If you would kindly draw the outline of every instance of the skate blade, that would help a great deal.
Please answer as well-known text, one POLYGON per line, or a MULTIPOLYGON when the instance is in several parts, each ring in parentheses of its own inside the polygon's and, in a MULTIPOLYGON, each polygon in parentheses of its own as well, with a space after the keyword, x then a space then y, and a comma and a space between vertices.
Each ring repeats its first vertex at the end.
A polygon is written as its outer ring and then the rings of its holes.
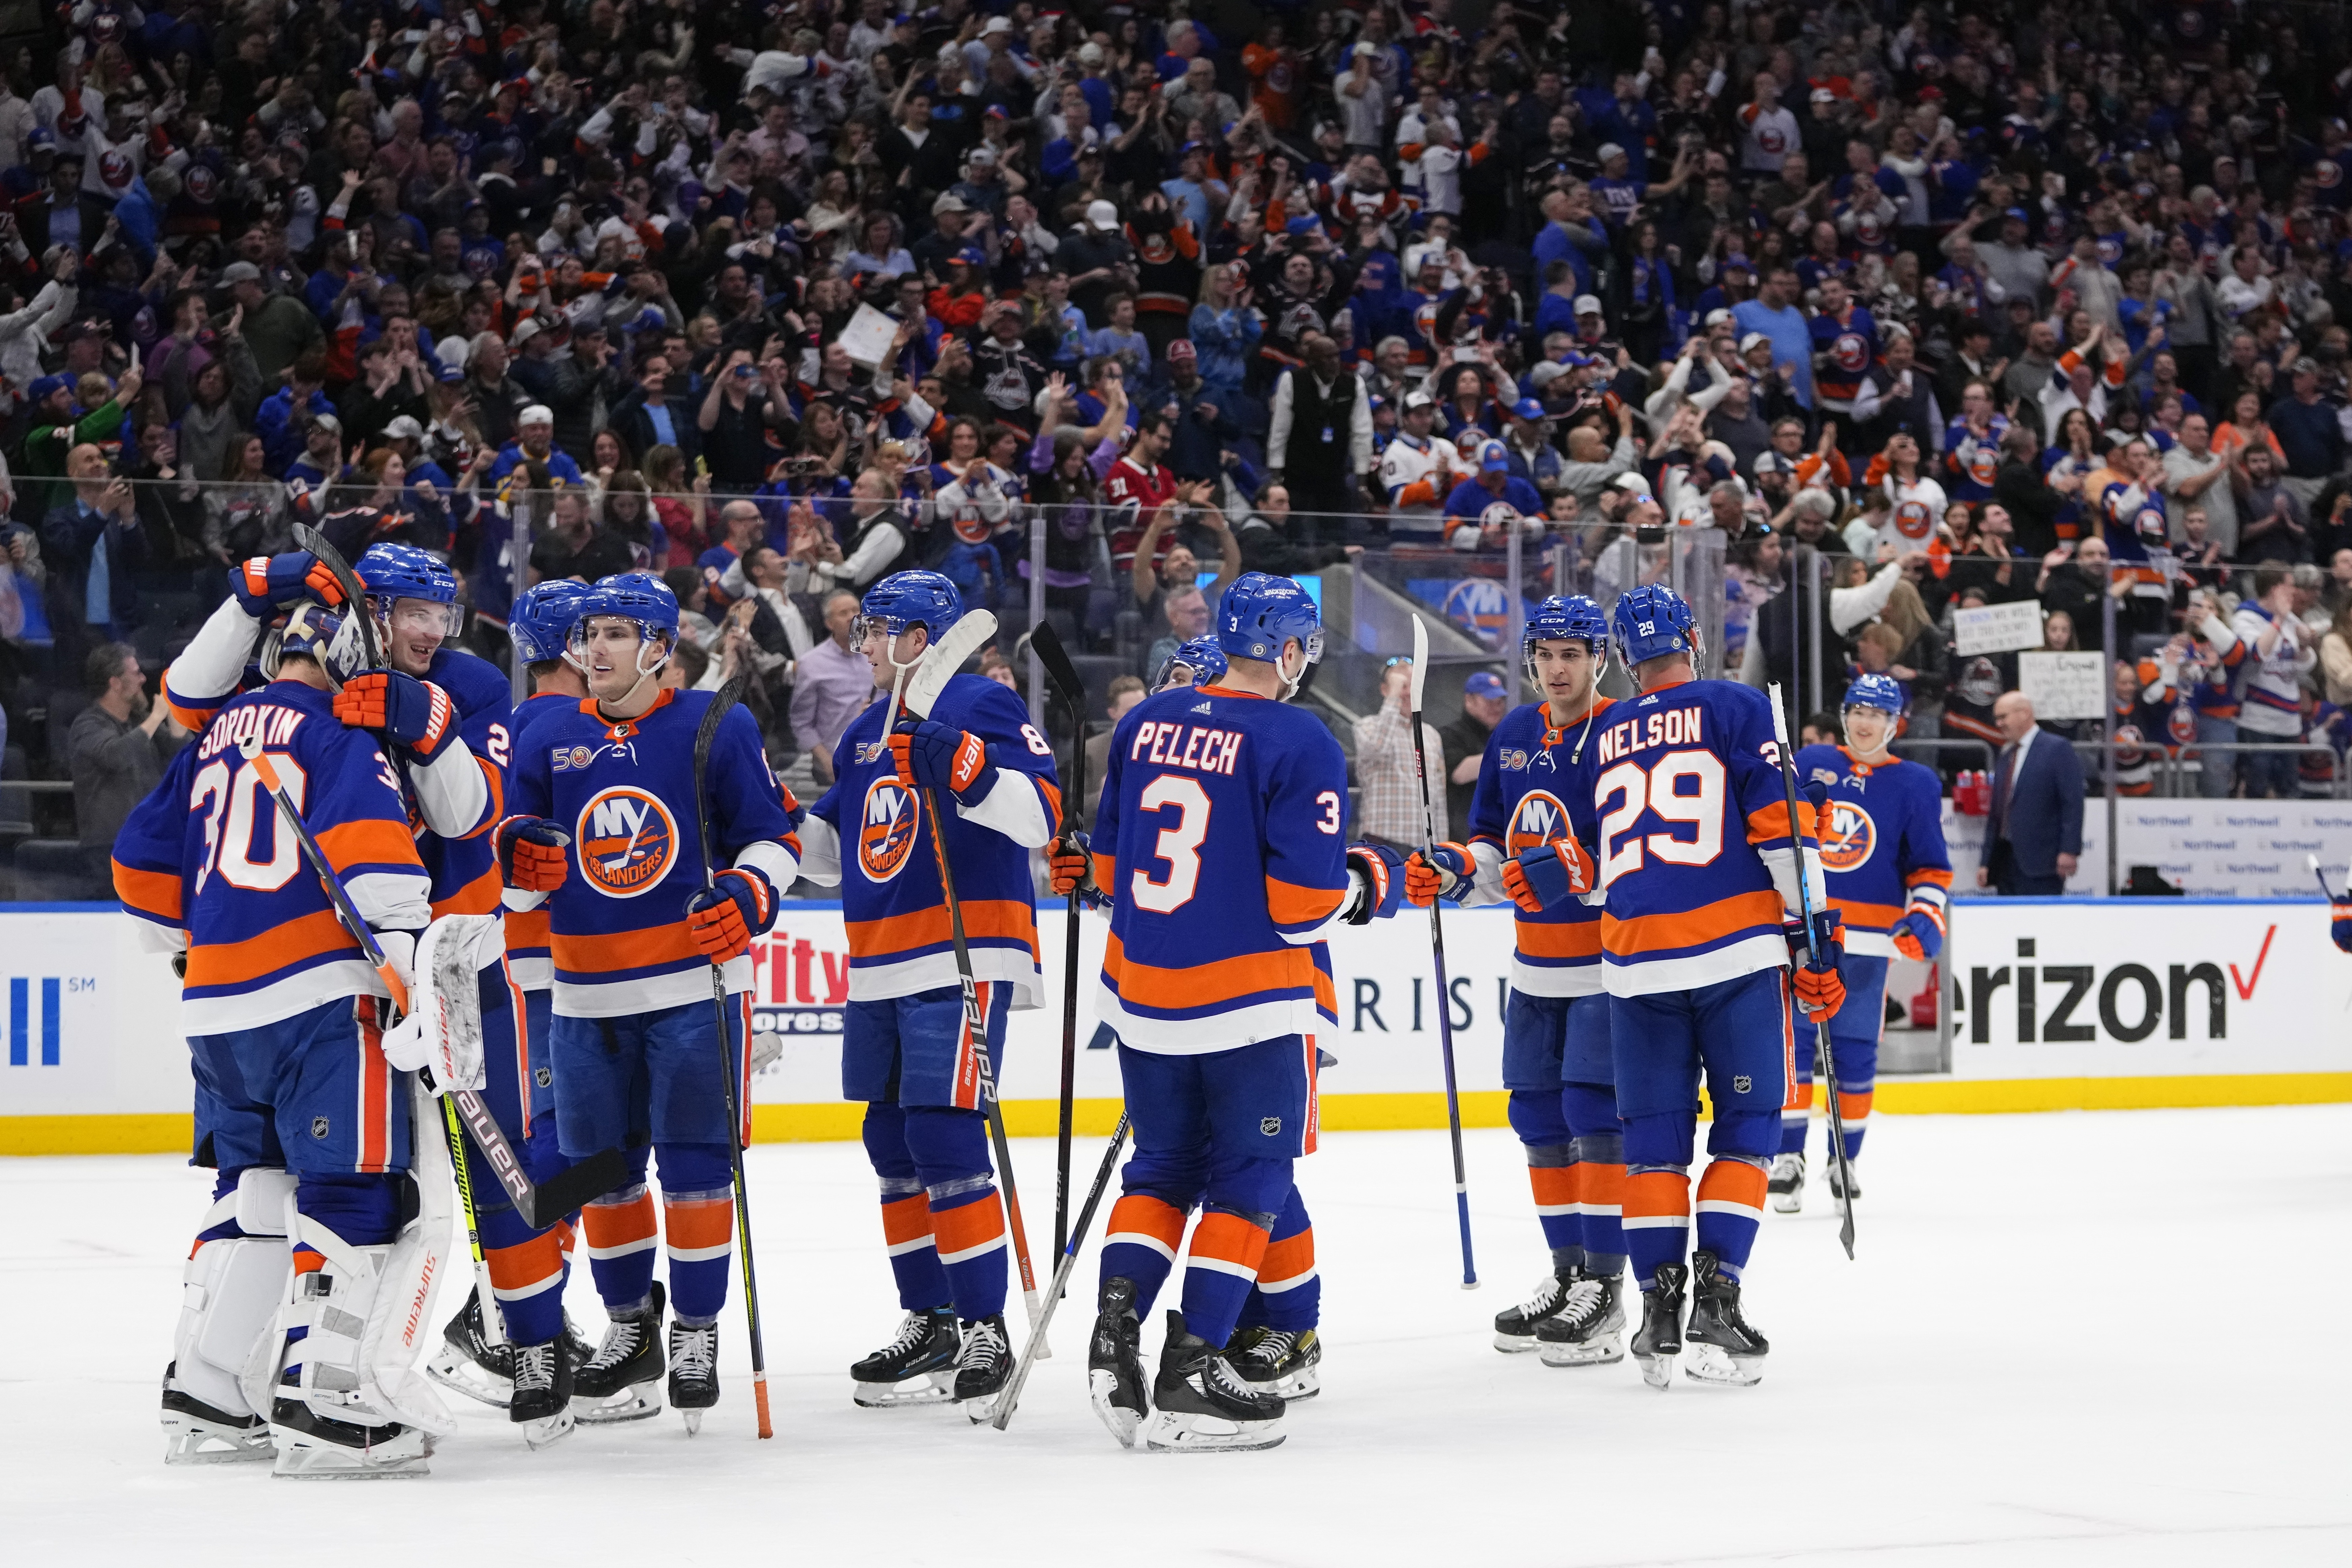
POLYGON ((853 1404, 864 1408, 880 1409, 937 1405, 953 1402, 953 1371, 922 1374, 918 1378, 897 1383, 854 1383, 853 1404))
POLYGON ((1725 1386, 1752 1386, 1761 1381, 1766 1357, 1751 1355, 1734 1355, 1717 1346, 1693 1342, 1685 1363, 1685 1375, 1694 1381, 1725 1386))
POLYGON ((1532 1333, 1525 1335, 1514 1335, 1497 1331, 1493 1336, 1494 1348, 1501 1352, 1508 1354, 1523 1353, 1537 1351, 1540 1343, 1532 1333))
POLYGON ((1144 1414, 1113 1403, 1111 1396, 1117 1390, 1117 1374, 1106 1370, 1096 1370, 1089 1373, 1090 1401, 1098 1418, 1123 1448, 1133 1449, 1144 1414))
POLYGON ((709 1407, 679 1407, 678 1411, 684 1422, 688 1435, 691 1436, 698 1436, 709 1407))
POLYGON ((267 1424, 258 1421, 249 1426, 227 1427, 185 1415, 167 1415, 162 1421, 166 1438, 164 1463, 172 1465, 205 1465, 257 1462, 273 1459, 275 1451, 267 1424))
POLYGON ((427 1360, 425 1371, 434 1382, 474 1400, 502 1409, 511 1405, 512 1381, 488 1373, 470 1358, 444 1342, 443 1347, 427 1360))
POLYGON ((1148 1451, 1171 1453, 1241 1452, 1262 1450, 1281 1445, 1286 1438, 1279 1418, 1265 1422, 1235 1422, 1220 1417, 1161 1410, 1156 1413, 1143 1433, 1148 1451))
POLYGON ((552 1416, 521 1423, 526 1446, 533 1452, 548 1447, 572 1435, 575 1428, 576 1418, 568 1406, 552 1416))
POLYGON ((1770 1195, 1770 1205, 1774 1212, 1791 1215, 1801 1213, 1802 1209, 1802 1194, 1800 1190, 1787 1193, 1777 1193, 1770 1195))
POLYGON ((1320 1393, 1319 1367, 1309 1367, 1291 1375, 1276 1380, 1271 1391, 1286 1402, 1312 1397, 1320 1393))
POLYGON ((958 1401, 971 1423, 976 1426, 985 1424, 992 1420, 1003 1397, 1003 1390, 1001 1388, 985 1395, 958 1401))
POLYGON ((1624 1352, 1622 1335, 1615 1331, 1606 1331, 1595 1333, 1581 1342, 1546 1344, 1541 1351, 1541 1362, 1547 1366, 1567 1368, 1614 1364, 1623 1360, 1624 1352))
POLYGON ((572 1409, 577 1422, 587 1425, 612 1424, 649 1418, 664 1408, 660 1399, 649 1391, 655 1384, 632 1384, 605 1397, 602 1402, 583 1406, 576 1398, 572 1409))
POLYGON ((1679 1356, 1643 1355, 1636 1352, 1635 1357, 1644 1381, 1650 1387, 1664 1392, 1671 1387, 1673 1372, 1679 1356))
POLYGON ((352 1449, 292 1436, 280 1430, 272 1434, 277 1442, 273 1476, 283 1479, 385 1479, 428 1476, 431 1444, 412 1429, 392 1443, 363 1449, 352 1449))

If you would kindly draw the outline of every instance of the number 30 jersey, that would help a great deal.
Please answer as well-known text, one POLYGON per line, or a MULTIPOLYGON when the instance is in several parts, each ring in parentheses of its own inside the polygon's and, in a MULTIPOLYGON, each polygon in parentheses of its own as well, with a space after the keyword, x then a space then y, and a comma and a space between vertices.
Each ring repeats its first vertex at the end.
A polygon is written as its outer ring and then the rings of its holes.
MULTIPOLYGON (((1593 737, 1599 873, 1605 898, 1601 936, 1607 994, 1627 996, 1697 989, 1790 963, 1782 920, 1798 907, 1791 830, 1768 697, 1734 681, 1679 682, 1612 705, 1593 737)), ((1800 798, 1798 821, 1814 909, 1826 909, 1810 805, 1800 798)))
POLYGON ((1346 763, 1338 741, 1313 714, 1252 694, 1213 686, 1166 690, 1138 704, 1114 731, 1093 849, 1095 880, 1112 900, 1111 925, 1101 977, 1100 1015, 1130 1047, 1166 1054, 1202 1054, 1293 1034, 1313 1035, 1337 1024, 1335 994, 1323 934, 1339 913, 1351 887, 1346 863, 1346 763))

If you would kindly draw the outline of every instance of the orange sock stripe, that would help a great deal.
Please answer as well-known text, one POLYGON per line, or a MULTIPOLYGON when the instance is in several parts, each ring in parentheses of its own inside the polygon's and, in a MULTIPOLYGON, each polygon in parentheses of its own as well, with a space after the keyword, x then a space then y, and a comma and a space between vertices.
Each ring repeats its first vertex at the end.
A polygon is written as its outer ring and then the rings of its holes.
POLYGON ((1528 1173, 1535 1206, 1539 1214, 1561 1214, 1570 1212, 1578 1199, 1578 1166, 1562 1167, 1529 1167, 1528 1173))
POLYGON ((562 1278, 563 1252, 552 1230, 510 1247, 486 1248, 485 1258, 493 1287, 502 1298, 518 1298, 560 1283, 562 1278))
POLYGON ((1268 1232, 1233 1214, 1213 1213, 1203 1216, 1192 1236, 1190 1255, 1192 1262, 1230 1272, 1255 1276, 1270 1242, 1268 1232))
POLYGON ((558 1220, 551 1232, 556 1236, 562 1253, 567 1260, 571 1258, 575 1249, 578 1240, 577 1228, 568 1217, 558 1220))
POLYGON ((1685 1219, 1690 1212, 1689 1183, 1686 1175, 1672 1172, 1645 1172, 1627 1176, 1622 1184, 1622 1215, 1629 1224, 1639 1219, 1685 1219))
POLYGON ((1580 1201, 1584 1211, 1589 1213, 1598 1209, 1621 1210, 1623 1204, 1627 1179, 1623 1164, 1580 1163, 1580 1201))
POLYGON ((1769 1178, 1767 1171, 1742 1161, 1717 1159, 1710 1163, 1699 1182, 1698 1197, 1702 1205, 1711 1201, 1729 1202, 1760 1208, 1767 1195, 1769 1178))
POLYGON ((1873 1106, 1874 1091, 1865 1091, 1858 1093, 1840 1093, 1838 1097, 1839 1114, 1842 1121, 1850 1123, 1864 1121, 1870 1115, 1873 1106))
POLYGON ((910 1196, 884 1203, 881 1207, 886 1243, 893 1253, 931 1240, 933 1225, 926 1194, 918 1193, 910 1196))
POLYGON ((592 1253, 654 1239, 657 1233, 655 1203, 651 1193, 645 1193, 623 1204, 590 1204, 583 1208, 582 1228, 592 1253))
POLYGON ((984 1198, 949 1209, 932 1211, 931 1223, 935 1243, 942 1263, 979 1255, 1002 1243, 1005 1233, 1004 1211, 1000 1196, 992 1192, 984 1198))
POLYGON ((1265 1289, 1275 1289, 1312 1274, 1316 1268, 1313 1231, 1310 1226, 1295 1236, 1268 1242, 1257 1267, 1260 1285, 1265 1289))
POLYGON ((1143 1194, 1132 1194, 1122 1196, 1114 1207, 1107 1227, 1106 1242, 1123 1236, 1130 1239, 1149 1239, 1172 1258, 1183 1240, 1186 1225, 1186 1214, 1155 1196, 1143 1194))
POLYGON ((708 1199, 666 1200, 663 1206, 664 1233, 667 1245, 674 1252, 727 1246, 732 1239, 734 1214, 731 1196, 708 1199))

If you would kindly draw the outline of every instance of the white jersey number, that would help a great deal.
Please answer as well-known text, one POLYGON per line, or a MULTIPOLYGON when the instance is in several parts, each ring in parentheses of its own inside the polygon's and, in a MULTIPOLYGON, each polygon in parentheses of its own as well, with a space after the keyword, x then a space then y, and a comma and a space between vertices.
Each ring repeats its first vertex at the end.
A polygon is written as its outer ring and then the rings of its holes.
POLYGON ((1697 867, 1712 863, 1722 850, 1726 773, 1721 761, 1707 751, 1680 751, 1668 753, 1648 768, 1628 761, 1607 771, 1596 782, 1596 805, 1618 796, 1618 805, 1605 812, 1601 822, 1601 882, 1605 889, 1620 876, 1643 869, 1645 851, 1670 864, 1697 867), (1647 809, 1670 825, 1688 824, 1694 831, 1688 838, 1671 831, 1640 835, 1628 833, 1647 809))
POLYGON ((1145 787, 1139 799, 1140 810, 1155 812, 1173 808, 1178 814, 1175 823, 1158 831, 1153 855, 1170 865, 1170 874, 1165 881, 1156 881, 1139 868, 1131 875, 1130 894, 1139 908, 1159 913, 1171 913, 1191 900, 1196 892, 1200 871, 1200 849, 1209 824, 1212 804, 1199 782, 1181 775, 1161 774, 1145 787))
MULTIPOLYGON (((198 772, 192 785, 190 813, 205 812, 205 855, 196 875, 198 894, 215 868, 231 886, 246 890, 269 892, 284 888, 299 868, 300 851, 293 832, 276 819, 276 806, 263 789, 258 771, 247 766, 232 773, 227 761, 215 761, 198 772), (272 828, 272 851, 267 862, 253 859, 253 837, 258 816, 269 816, 272 828)), ((274 752, 270 756, 298 812, 306 799, 307 776, 301 767, 289 757, 274 752)))

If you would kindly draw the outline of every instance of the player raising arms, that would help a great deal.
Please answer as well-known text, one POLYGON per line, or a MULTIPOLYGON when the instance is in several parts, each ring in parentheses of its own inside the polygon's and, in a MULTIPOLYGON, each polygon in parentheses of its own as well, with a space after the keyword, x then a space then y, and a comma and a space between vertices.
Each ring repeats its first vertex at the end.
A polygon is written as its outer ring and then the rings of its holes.
POLYGON ((1338 920, 1359 923, 1394 910, 1402 892, 1401 862, 1390 852, 1346 845, 1346 760, 1326 727, 1284 702, 1321 652, 1319 616, 1304 589, 1291 580, 1248 572, 1227 588, 1217 613, 1217 641, 1230 666, 1217 684, 1159 691, 1129 712, 1113 734, 1095 846, 1072 836, 1055 852, 1056 888, 1077 886, 1083 870, 1111 906, 1111 928, 1101 979, 1099 1015, 1117 1030, 1126 1102, 1137 1141, 1105 1238, 1088 1376, 1096 1412, 1122 1444, 1162 1450, 1257 1449, 1282 1442, 1283 1398, 1242 1378, 1223 1353, 1294 1193, 1293 1163, 1316 1148, 1316 1034, 1337 1024, 1325 932, 1338 920), (1147 1397, 1140 1364, 1140 1320, 1169 1275, 1196 1204, 1204 1211, 1192 1236, 1181 1310, 1171 1310, 1159 1372, 1147 1397))
POLYGON ((615 1145, 629 1152, 632 1180, 589 1204, 583 1215, 592 1274, 611 1321, 601 1346, 574 1379, 583 1421, 635 1419, 660 1408, 642 1386, 662 1377, 664 1305, 676 1310, 667 1331, 668 1397, 692 1431, 719 1399, 717 1319, 726 1300, 734 1223, 730 1142, 749 1135, 747 1045, 751 938, 767 931, 799 865, 789 798, 768 766, 752 715, 739 709, 724 715, 709 751, 705 798, 696 799, 695 738, 713 694, 658 685, 677 637, 677 606, 669 588, 646 573, 604 577, 578 605, 568 649, 592 696, 572 710, 532 718, 530 749, 517 755, 509 815, 495 829, 499 868, 509 889, 547 895, 553 980, 551 1054, 560 1146, 571 1160, 615 1145), (656 1218, 644 1179, 649 1154, 659 1166, 669 1268, 667 1293, 652 1279, 656 1218), (730 1003, 723 1042, 711 1006, 708 964, 720 965, 730 1003), (722 865, 706 891, 699 823, 706 811, 722 865), (740 1117, 730 1125, 723 1072, 733 1076, 740 1117))
POLYGON ((1495 1345, 1505 1352, 1539 1350, 1547 1365, 1607 1364, 1622 1359, 1623 1238, 1620 1215, 1625 1161, 1614 1087, 1608 999, 1602 993, 1600 910, 1572 896, 1561 843, 1572 834, 1570 802, 1590 803, 1599 754, 1594 727, 1612 704, 1596 689, 1606 658, 1609 626, 1596 602, 1581 595, 1549 598, 1526 620, 1523 659, 1544 700, 1507 713, 1488 741, 1470 809, 1471 845, 1441 845, 1408 859, 1407 896, 1420 904, 1440 896, 1475 905, 1510 898, 1520 905, 1505 1026, 1503 1072, 1511 1125, 1525 1146, 1537 1211, 1553 1268, 1527 1301, 1496 1315, 1495 1345))
POLYGON ((1688 1376, 1744 1386, 1759 1381, 1769 1345, 1741 1314, 1741 1279, 1759 1223, 1793 1053, 1790 966, 1801 932, 1799 874, 1811 880, 1822 967, 1795 970, 1793 994, 1810 1010, 1834 1014, 1843 998, 1833 912, 1825 909, 1811 820, 1790 823, 1767 697, 1736 682, 1694 679, 1702 654, 1689 606, 1667 587, 1645 584, 1622 594, 1611 615, 1613 644, 1639 694, 1610 709, 1592 737, 1599 772, 1591 803, 1574 809, 1580 842, 1561 841, 1573 885, 1603 889, 1602 963, 1626 1167, 1622 1227, 1644 1310, 1631 1348, 1650 1384, 1665 1389, 1683 1348, 1685 1287, 1691 1289, 1688 1376), (1698 1186, 1695 1252, 1689 1181, 1701 1075, 1711 1109, 1710 1163, 1698 1186))
POLYGON ((187 1295, 163 1394, 171 1459, 276 1458, 278 1473, 379 1475, 423 1471, 433 1437, 449 1430, 446 1410, 390 1346, 404 1336, 386 1327, 428 1289, 438 1238, 404 1219, 413 1131, 411 1079, 385 1059, 377 1009, 388 992, 336 913, 239 742, 254 735, 404 984, 429 913, 427 875, 413 842, 399 782, 370 737, 340 724, 332 709, 338 687, 359 671, 359 642, 347 617, 304 604, 262 651, 263 686, 223 697, 200 739, 182 750, 115 839, 113 876, 121 902, 158 947, 185 950, 183 998, 194 1079, 195 1163, 215 1168, 215 1201, 186 1266, 187 1295), (263 1377, 242 1382, 247 1353, 276 1318, 279 1345, 263 1377))
MULTIPOLYGON (((973 1421, 986 1420, 1013 1363, 1003 1318, 1007 1276, 1004 1215, 988 1151, 983 1081, 994 1082, 1009 1009, 1038 1005, 1041 988, 1029 852, 1052 839, 1062 810, 1049 746, 1011 689, 976 674, 949 677, 927 718, 898 713, 896 733, 884 734, 887 703, 874 703, 852 721, 836 746, 834 785, 813 805, 803 828, 809 879, 840 884, 852 965, 843 1046, 844 1098, 867 1102, 862 1138, 880 1183, 883 1231, 905 1318, 890 1343, 852 1364, 855 1403, 870 1406, 961 1400, 973 1421), (922 815, 933 800, 945 815, 940 824, 987 1027, 985 1041, 970 1039, 932 829, 922 815)), ((965 613, 955 585, 938 573, 908 570, 884 578, 866 592, 854 634, 884 691, 906 677, 965 613)))
MULTIPOLYGON (((1892 756, 1889 749, 1906 706, 1903 688, 1886 675, 1864 674, 1847 689, 1843 710, 1845 746, 1805 746, 1794 759, 1800 781, 1829 790, 1819 831, 1831 908, 1843 918, 1846 957, 1841 968, 1849 997, 1829 1026, 1839 1103, 1828 1111, 1841 1119, 1849 1171, 1861 1148, 1872 1104, 1889 958, 1897 953, 1920 963, 1936 959, 1943 947, 1951 870, 1940 823, 1941 784, 1933 769, 1892 756)), ((1813 1079, 1813 1053, 1801 1043, 1795 1056, 1796 1087, 1782 1120, 1780 1152, 1772 1166, 1769 1187, 1773 1208, 1783 1213, 1800 1212, 1806 1171, 1805 1141, 1813 1079)), ((1840 1173, 1832 1161, 1828 1171, 1833 1194, 1838 1190, 1840 1173)))

